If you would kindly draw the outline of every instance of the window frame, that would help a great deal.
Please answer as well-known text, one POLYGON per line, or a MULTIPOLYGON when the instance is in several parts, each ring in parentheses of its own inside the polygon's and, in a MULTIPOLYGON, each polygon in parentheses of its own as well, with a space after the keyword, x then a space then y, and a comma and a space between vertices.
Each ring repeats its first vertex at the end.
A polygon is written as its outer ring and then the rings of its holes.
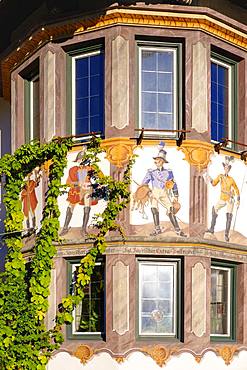
MULTIPOLYGON (((101 332, 77 332, 73 329, 75 329, 75 308, 72 313, 73 318, 73 322, 69 325, 67 325, 67 337, 70 339, 76 339, 99 340, 104 340, 105 335, 106 319, 105 312, 106 314, 106 299, 105 286, 106 288, 105 281, 106 283, 105 274, 105 262, 104 258, 101 258, 96 261, 96 265, 102 265, 104 269, 103 280, 104 278, 104 299, 103 306, 104 304, 103 331, 101 332)), ((71 295, 72 288, 73 271, 74 273, 76 267, 80 265, 80 259, 75 259, 71 260, 71 259, 67 261, 67 293, 71 295)), ((90 283, 91 285, 91 279, 90 281, 89 285, 90 283)))
POLYGON ((38 71, 29 79, 24 79, 24 123, 25 143, 29 143, 31 141, 35 139, 40 139, 40 76, 38 71), (39 114, 39 125, 38 123, 39 136, 37 137, 34 136, 34 117, 33 113, 34 113, 33 109, 34 95, 34 83, 39 80, 39 108, 38 106, 39 114))
MULTIPOLYGON (((70 46, 69 49, 65 48, 66 56, 67 54, 66 63, 66 71, 67 69, 66 78, 66 84, 67 88, 66 95, 67 105, 66 103, 67 111, 67 120, 66 129, 67 133, 73 135, 77 135, 76 130, 76 104, 75 100, 76 94, 75 68, 75 61, 78 59, 85 58, 90 56, 102 54, 104 59, 103 74, 103 78, 104 82, 103 87, 103 128, 102 132, 100 136, 103 137, 105 136, 105 62, 104 41, 96 44, 83 45, 81 44, 70 46)), ((76 142, 82 140, 82 138, 79 137, 74 139, 76 142)), ((86 140, 90 137, 83 137, 83 141, 86 140)), ((80 135, 78 132, 78 136, 80 135)))
MULTIPOLYGON (((237 138, 238 134, 238 124, 237 126, 238 118, 238 109, 237 105, 238 101, 238 62, 224 56, 220 54, 215 52, 211 52, 210 63, 210 69, 213 62, 214 63, 220 66, 224 67, 228 69, 228 92, 229 90, 228 99, 228 131, 225 136, 226 137, 234 142, 237 138)), ((211 113, 210 118, 210 127, 211 139, 212 143, 216 143, 219 141, 212 140, 212 97, 210 91, 210 109, 211 113)), ((229 142, 226 148, 234 150, 237 146, 229 142)), ((210 71, 210 87, 212 84, 212 77, 210 71)))
MULTIPOLYGON (((228 293, 227 322, 227 334, 219 334, 211 333, 211 314, 210 315, 210 340, 214 342, 227 342, 231 341, 232 342, 236 341, 236 323, 237 295, 236 291, 237 287, 236 281, 237 269, 237 264, 233 263, 212 260, 211 267, 211 283, 212 285, 212 269, 216 269, 221 270, 228 271, 228 285, 227 289, 228 293)), ((210 312, 211 312, 212 296, 212 287, 211 285, 210 297, 210 312)))
MULTIPOLYGON (((137 40, 137 98, 138 104, 136 122, 137 120, 137 128, 139 129, 143 128, 142 119, 142 93, 141 89, 142 83, 141 73, 142 75, 141 58, 141 54, 142 50, 148 50, 157 51, 162 50, 166 51, 171 51, 174 53, 173 68, 174 66, 173 80, 174 78, 173 85, 174 91, 173 95, 174 99, 174 111, 173 130, 181 130, 183 127, 182 121, 183 117, 183 91, 184 87, 183 80, 183 46, 182 42, 174 41, 175 42, 157 41, 143 41, 137 40)), ((154 129, 154 131, 148 131, 144 134, 147 136, 152 136, 157 135, 165 137, 174 138, 178 137, 178 133, 174 132, 164 132, 165 129, 161 128, 160 131, 154 129)), ((151 130, 148 126, 146 129, 151 130)))
POLYGON ((141 257, 137 257, 136 263, 137 263, 137 298, 136 323, 137 321, 136 330, 136 335, 138 340, 147 340, 178 341, 183 341, 183 289, 182 282, 183 266, 183 262, 181 257, 177 258, 165 258, 141 257), (163 333, 148 333, 146 334, 141 332, 141 292, 140 265, 142 264, 172 265, 177 267, 175 267, 174 277, 176 281, 176 285, 173 289, 174 294, 173 299, 173 309, 174 319, 173 323, 174 327, 174 332, 171 334, 167 333, 161 334, 163 333))

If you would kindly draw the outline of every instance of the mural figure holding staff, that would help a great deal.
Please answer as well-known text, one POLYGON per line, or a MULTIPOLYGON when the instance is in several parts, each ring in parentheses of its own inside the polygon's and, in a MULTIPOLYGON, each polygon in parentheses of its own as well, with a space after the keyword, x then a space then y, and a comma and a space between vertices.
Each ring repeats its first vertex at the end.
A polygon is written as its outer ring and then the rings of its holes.
POLYGON ((163 231, 160 225, 160 206, 166 209, 167 215, 177 235, 185 237, 187 236, 184 233, 180 228, 176 217, 175 215, 180 208, 178 188, 176 183, 174 177, 172 170, 164 168, 164 164, 169 163, 166 159, 166 155, 167 153, 164 149, 164 142, 161 142, 159 146, 159 151, 157 156, 153 157, 156 168, 148 170, 142 182, 142 184, 137 191, 142 187, 146 186, 149 193, 149 198, 151 205, 151 210, 155 227, 153 231, 150 235, 157 235, 162 233, 163 231))
POLYGON ((230 175, 229 177, 229 172, 232 167, 230 163, 235 159, 233 157, 225 156, 225 162, 222 163, 224 170, 224 174, 220 174, 214 179, 207 175, 207 178, 214 187, 220 184, 221 189, 220 198, 216 204, 216 205, 212 207, 212 213, 211 226, 206 232, 213 234, 217 219, 219 210, 226 207, 226 220, 225 237, 225 241, 229 242, 229 234, 232 220, 233 216, 233 212, 235 203, 235 196, 237 199, 237 209, 240 204, 240 193, 237 185, 234 179, 230 175))
POLYGON ((92 171, 92 167, 84 162, 82 160, 85 150, 83 150, 78 153, 74 162, 78 164, 70 168, 66 184, 70 187, 67 200, 69 203, 66 213, 65 222, 62 230, 59 236, 63 236, 67 234, 70 228, 69 227, 70 221, 71 221, 74 209, 77 204, 84 206, 82 226, 81 233, 84 237, 87 233, 87 227, 91 210, 91 206, 98 204, 98 200, 92 198, 93 188, 90 173, 92 171))

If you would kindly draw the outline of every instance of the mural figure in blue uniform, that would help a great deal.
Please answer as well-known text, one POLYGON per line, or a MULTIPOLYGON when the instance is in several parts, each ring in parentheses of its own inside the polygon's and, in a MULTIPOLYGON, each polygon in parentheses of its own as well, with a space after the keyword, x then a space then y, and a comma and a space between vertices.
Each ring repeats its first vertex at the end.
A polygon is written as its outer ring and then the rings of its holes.
POLYGON ((166 156, 167 152, 163 149, 165 144, 162 141, 159 146, 159 151, 157 156, 153 157, 156 168, 148 170, 143 180, 142 185, 146 185, 151 186, 149 197, 151 205, 151 210, 153 217, 155 227, 151 235, 157 235, 162 233, 163 231, 160 225, 160 219, 159 214, 160 210, 160 206, 166 209, 167 215, 177 235, 185 237, 187 236, 184 233, 180 228, 176 217, 175 215, 180 208, 178 188, 176 183, 174 177, 172 170, 164 168, 164 164, 169 162, 166 160, 166 156))

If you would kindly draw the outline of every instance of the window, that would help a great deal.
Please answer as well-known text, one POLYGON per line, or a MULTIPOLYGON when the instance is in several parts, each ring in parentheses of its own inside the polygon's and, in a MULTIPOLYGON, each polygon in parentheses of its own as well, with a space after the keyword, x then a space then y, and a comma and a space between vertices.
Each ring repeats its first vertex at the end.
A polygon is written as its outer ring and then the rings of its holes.
MULTIPOLYGON (((138 48, 139 56, 139 128, 159 130, 178 130, 181 126, 181 87, 179 86, 181 82, 181 44, 172 44, 154 43, 150 46, 140 44, 138 48)), ((165 135, 175 135, 168 131, 165 135)))
POLYGON ((181 318, 179 310, 180 300, 180 291, 179 274, 181 261, 176 259, 172 260, 139 260, 139 336, 157 336, 178 337, 179 326, 178 323, 181 318))
POLYGON ((104 133, 104 53, 100 50, 94 51, 78 55, 72 57, 72 134, 85 134, 91 132, 99 132, 104 133))
POLYGON ((236 89, 237 73, 237 64, 234 62, 225 58, 220 57, 216 54, 212 54, 211 65, 211 139, 218 142, 225 138, 232 140, 234 140, 236 136, 237 107, 236 106, 237 93, 236 89))
MULTIPOLYGON (((104 332, 104 265, 103 261, 96 262, 96 263, 92 277, 90 283, 84 289, 84 297, 81 303, 77 306, 73 312, 74 319, 71 326, 70 330, 70 334, 72 334, 72 337, 77 337, 85 335, 96 336, 101 336, 104 332)), ((71 287, 73 292, 73 285, 75 281, 75 273, 80 263, 73 262, 69 264, 69 271, 72 278, 72 282, 71 287)))
POLYGON ((35 71, 30 78, 24 80, 24 99, 25 103, 24 107, 25 127, 25 142, 27 143, 35 139, 40 139, 40 88, 39 75, 38 71, 35 71))
POLYGON ((235 293, 236 289, 235 284, 235 266, 222 263, 212 264, 211 271, 211 335, 212 339, 219 340, 234 340, 235 336, 235 293))

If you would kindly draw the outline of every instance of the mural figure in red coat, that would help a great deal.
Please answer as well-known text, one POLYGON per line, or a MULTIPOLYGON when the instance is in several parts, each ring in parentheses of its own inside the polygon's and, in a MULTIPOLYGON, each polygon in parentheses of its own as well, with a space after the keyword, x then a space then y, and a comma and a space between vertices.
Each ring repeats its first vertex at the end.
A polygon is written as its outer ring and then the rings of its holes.
POLYGON ((92 195, 93 190, 91 178, 90 171, 92 171, 92 167, 84 162, 82 160, 84 153, 84 149, 78 153, 74 162, 78 164, 70 168, 66 184, 70 187, 67 200, 69 204, 67 208, 65 220, 63 228, 60 234, 62 236, 68 233, 70 221, 71 221, 74 209, 77 204, 82 205, 84 210, 81 233, 84 237, 87 233, 87 227, 91 210, 91 206, 98 204, 98 200, 93 198, 92 195))
POLYGON ((41 174, 41 172, 39 168, 37 168, 27 176, 27 180, 21 192, 21 197, 23 208, 24 217, 26 224, 26 228, 29 229, 35 229, 36 227, 36 216, 35 212, 38 204, 38 202, 35 189, 37 188, 40 182, 41 174), (31 228, 31 224, 32 222, 32 226, 31 228))

